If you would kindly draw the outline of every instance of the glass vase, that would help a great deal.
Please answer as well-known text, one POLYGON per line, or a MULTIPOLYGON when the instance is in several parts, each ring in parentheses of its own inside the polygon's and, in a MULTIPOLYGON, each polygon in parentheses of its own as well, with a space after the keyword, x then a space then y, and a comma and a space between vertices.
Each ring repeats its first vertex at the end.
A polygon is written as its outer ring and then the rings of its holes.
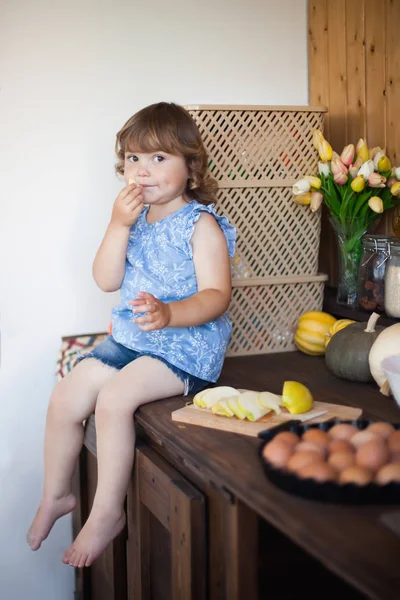
POLYGON ((340 218, 331 216, 329 219, 337 237, 339 265, 339 278, 337 292, 337 303, 352 308, 358 308, 358 293, 357 295, 359 267, 362 253, 362 243, 361 239, 367 230, 365 220, 354 217, 340 218))

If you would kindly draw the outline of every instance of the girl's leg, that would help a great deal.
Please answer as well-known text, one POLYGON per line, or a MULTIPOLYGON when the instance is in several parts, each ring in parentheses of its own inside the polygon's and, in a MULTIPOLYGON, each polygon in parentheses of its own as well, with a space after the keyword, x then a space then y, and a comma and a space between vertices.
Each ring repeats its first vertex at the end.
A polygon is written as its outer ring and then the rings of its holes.
POLYGON ((48 535, 56 520, 74 509, 76 505, 76 500, 71 491, 71 481, 73 473, 82 445, 84 433, 83 421, 93 413, 99 391, 106 381, 115 375, 116 370, 107 366, 93 358, 87 358, 81 362, 63 379, 56 386, 52 394, 47 412, 44 455, 45 465, 43 496, 39 508, 28 532, 27 539, 32 550, 37 550, 48 535))
POLYGON ((98 397, 95 416, 96 420, 98 475, 98 483, 91 513, 84 527, 74 542, 66 551, 63 558, 64 563, 77 567, 90 566, 122 529, 125 523, 124 502, 133 465, 135 444, 135 434, 133 414, 139 406, 149 402, 183 393, 184 384, 165 364, 156 359, 144 356, 129 364, 104 385, 98 397))

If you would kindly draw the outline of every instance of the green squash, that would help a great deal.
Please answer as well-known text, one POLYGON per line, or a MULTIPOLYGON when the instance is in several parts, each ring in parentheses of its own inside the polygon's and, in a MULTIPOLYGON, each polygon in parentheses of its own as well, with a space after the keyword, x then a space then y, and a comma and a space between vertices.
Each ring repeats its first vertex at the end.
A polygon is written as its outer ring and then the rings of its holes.
POLYGON ((327 367, 333 374, 339 378, 352 381, 365 382, 373 381, 369 365, 369 353, 375 340, 385 327, 375 325, 379 316, 377 313, 373 313, 369 319, 367 324, 364 322, 354 323, 337 332, 331 339, 326 351, 325 356, 327 367))

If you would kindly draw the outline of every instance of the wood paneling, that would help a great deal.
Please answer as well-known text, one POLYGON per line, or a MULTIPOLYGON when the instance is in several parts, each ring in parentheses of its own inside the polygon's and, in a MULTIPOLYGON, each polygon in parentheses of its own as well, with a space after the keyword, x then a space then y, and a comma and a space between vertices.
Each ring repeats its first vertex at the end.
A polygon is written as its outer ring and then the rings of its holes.
POLYGON ((365 0, 365 29, 366 51, 366 64, 368 67, 365 74, 366 84, 366 116, 365 114, 367 140, 371 147, 379 145, 386 146, 387 142, 386 137, 386 105, 385 96, 386 74, 386 61, 385 54, 386 50, 385 39, 385 1, 379 3, 382 5, 381 10, 376 10, 377 0, 365 0))
POLYGON ((400 120, 399 116, 400 104, 400 38, 399 34, 400 20, 400 4, 399 0, 386 0, 386 91, 387 109, 386 113, 387 149, 390 157, 397 166, 400 162, 400 120))
MULTIPOLYGON (((365 137, 370 148, 378 145, 385 148, 389 157, 397 167, 400 163, 400 120, 398 114, 400 106, 400 40, 398 32, 400 21, 400 0, 308 0, 309 93, 310 105, 323 105, 329 107, 324 127, 325 135, 332 145, 333 149, 340 153, 345 144, 356 143, 360 137, 365 137)), ((334 285, 337 280, 336 257, 336 241, 331 231, 325 213, 322 222, 320 257, 320 271, 329 273, 329 283, 334 285)), ((381 222, 378 231, 391 233, 391 214, 387 213, 381 222)))

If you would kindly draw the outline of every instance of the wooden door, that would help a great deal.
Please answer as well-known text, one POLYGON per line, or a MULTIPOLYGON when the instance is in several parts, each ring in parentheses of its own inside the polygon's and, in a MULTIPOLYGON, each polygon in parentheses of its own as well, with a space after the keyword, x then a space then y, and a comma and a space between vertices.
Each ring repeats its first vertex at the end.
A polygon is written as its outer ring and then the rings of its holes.
POLYGON ((144 445, 138 445, 136 452, 134 473, 128 491, 127 505, 128 525, 127 558, 128 600, 206 600, 206 558, 205 554, 206 528, 204 496, 156 453, 144 445))

